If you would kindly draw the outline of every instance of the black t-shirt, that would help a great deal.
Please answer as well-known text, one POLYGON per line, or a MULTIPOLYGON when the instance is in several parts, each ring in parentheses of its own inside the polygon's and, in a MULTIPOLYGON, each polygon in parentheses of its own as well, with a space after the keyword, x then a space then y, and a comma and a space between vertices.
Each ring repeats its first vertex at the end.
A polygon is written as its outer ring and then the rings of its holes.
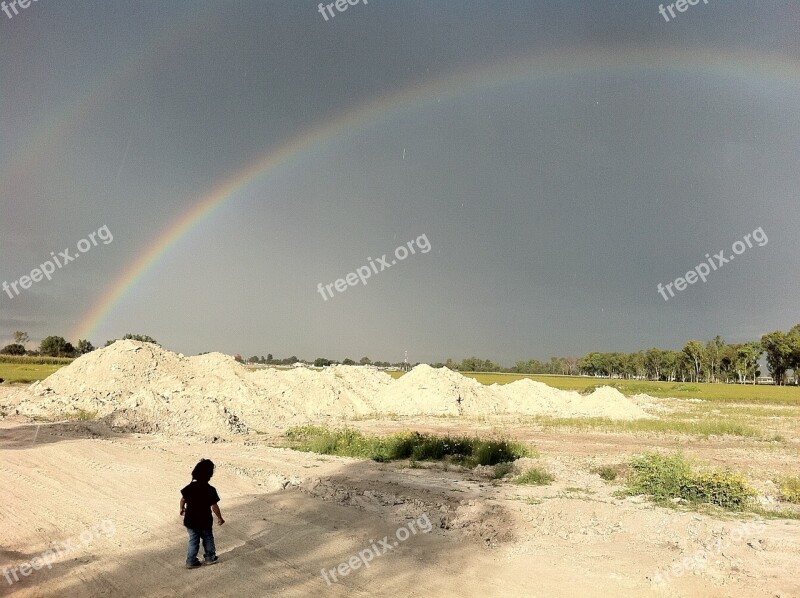
POLYGON ((186 510, 184 518, 184 524, 187 528, 198 529, 208 529, 212 528, 213 522, 212 512, 210 507, 220 501, 219 495, 214 487, 205 482, 194 480, 180 491, 186 502, 186 510))

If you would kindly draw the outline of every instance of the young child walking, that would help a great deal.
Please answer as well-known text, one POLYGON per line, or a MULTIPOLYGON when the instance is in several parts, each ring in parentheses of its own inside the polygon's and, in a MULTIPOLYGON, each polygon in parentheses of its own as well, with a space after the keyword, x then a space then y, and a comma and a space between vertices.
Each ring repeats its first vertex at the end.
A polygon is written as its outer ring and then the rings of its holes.
POLYGON ((207 459, 202 459, 195 467, 192 472, 192 482, 181 490, 180 515, 184 516, 184 526, 188 529, 189 543, 186 567, 191 569, 200 567, 201 563, 197 558, 201 538, 203 543, 205 564, 210 565, 218 562, 212 528, 213 524, 212 511, 216 515, 219 526, 225 523, 218 505, 220 499, 216 489, 208 483, 214 473, 215 466, 213 462, 207 459))

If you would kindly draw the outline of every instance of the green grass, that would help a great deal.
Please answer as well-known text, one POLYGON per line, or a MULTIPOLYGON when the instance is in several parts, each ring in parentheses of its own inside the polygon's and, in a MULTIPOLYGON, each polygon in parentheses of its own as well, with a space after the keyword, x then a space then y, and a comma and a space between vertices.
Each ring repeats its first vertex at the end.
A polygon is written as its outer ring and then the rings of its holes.
POLYGON ((792 386, 744 385, 737 384, 705 383, 656 382, 636 380, 600 379, 592 377, 490 373, 465 373, 466 376, 471 377, 484 384, 506 384, 525 378, 529 378, 563 390, 574 390, 580 392, 587 392, 594 388, 605 385, 614 387, 624 394, 629 395, 644 393, 655 397, 670 398, 699 398, 707 401, 769 403, 793 405, 800 405, 800 387, 792 386))
POLYGON ((496 465, 528 456, 531 452, 525 444, 502 439, 483 440, 476 437, 463 437, 440 436, 415 432, 403 432, 381 437, 364 435, 357 430, 348 428, 338 429, 316 426, 304 426, 289 429, 286 434, 290 448, 307 452, 370 459, 381 462, 404 459, 409 459, 413 462, 431 460, 447 460, 473 467, 479 465, 496 465))
POLYGON ((755 427, 735 421, 727 420, 711 420, 707 421, 672 419, 613 420, 606 418, 539 418, 535 421, 547 427, 568 427, 584 429, 596 429, 613 432, 635 432, 680 433, 703 437, 728 435, 749 438, 763 438, 763 432, 755 427))
POLYGON ((618 473, 617 468, 612 466, 603 466, 598 468, 596 472, 603 480, 608 481, 613 481, 617 479, 618 473))
POLYGON ((22 383, 29 383, 44 379, 65 365, 66 363, 60 365, 54 364, 41 364, 21 362, 17 363, 12 363, 4 361, 0 361, 0 377, 9 382, 22 383))
POLYGON ((748 507, 757 494, 741 474, 729 471, 695 471, 693 464, 680 454, 667 456, 656 453, 646 453, 630 462, 631 471, 626 481, 629 495, 646 495, 658 504, 671 504, 674 499, 681 499, 688 503, 697 505, 708 504, 715 505, 727 510, 739 511, 748 507))
POLYGON ((514 479, 513 483, 520 485, 548 485, 554 481, 554 476, 542 468, 535 467, 529 470, 514 479))
POLYGON ((777 480, 777 483, 780 489, 781 499, 786 502, 794 504, 800 504, 800 476, 785 476, 777 480))

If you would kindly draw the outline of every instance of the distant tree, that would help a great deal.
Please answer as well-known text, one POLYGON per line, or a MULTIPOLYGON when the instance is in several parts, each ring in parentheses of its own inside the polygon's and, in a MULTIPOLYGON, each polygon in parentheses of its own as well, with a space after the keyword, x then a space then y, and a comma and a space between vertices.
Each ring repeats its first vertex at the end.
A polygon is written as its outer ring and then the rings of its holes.
POLYGON ((694 375, 693 381, 699 381, 702 370, 703 363, 703 359, 705 352, 705 348, 701 342, 696 340, 691 340, 683 347, 683 353, 693 366, 694 370, 693 377, 694 375))
POLYGON ((113 339, 111 340, 107 340, 104 346, 104 348, 109 346, 113 344, 118 339, 113 339))
POLYGON ((359 360, 359 364, 363 366, 365 365, 369 365, 372 363, 369 357, 364 356, 366 357, 363 357, 359 360))
POLYGON ((349 358, 345 358, 345 360, 341 363, 344 365, 357 365, 356 362, 349 358))
POLYGON ((30 339, 28 334, 23 331, 15 331, 13 335, 14 340, 14 344, 18 344, 24 347, 30 339))
POLYGON ((776 331, 762 336, 761 343, 767 355, 767 362, 768 368, 776 384, 783 385, 787 370, 792 368, 792 358, 794 345, 792 335, 780 331, 776 331))
POLYGON ((95 350, 95 348, 90 341, 84 339, 80 339, 77 344, 76 351, 78 355, 83 355, 91 352, 95 350))
POLYGON ((269 353, 266 358, 266 364, 272 364, 273 362, 273 355, 270 353, 269 353))
POLYGON ((236 354, 233 356, 235 360, 236 361, 240 363, 244 363, 244 361, 241 355, 240 354, 236 354))
POLYGON ((252 364, 253 363, 258 363, 259 361, 259 360, 258 356, 254 356, 251 356, 247 361, 252 364))
POLYGON ((141 342, 145 342, 152 343, 157 345, 159 344, 156 340, 151 337, 147 335, 131 334, 130 333, 123 336, 123 340, 133 340, 141 342))
POLYGON ((75 353, 75 348, 61 336, 49 336, 41 341, 39 351, 41 355, 53 357, 72 357, 75 353))
POLYGON ((313 364, 316 367, 323 367, 328 366, 332 364, 332 361, 328 359, 324 358, 316 358, 313 364))
POLYGON ((9 355, 26 355, 26 348, 21 344, 15 343, 7 345, 0 350, 0 354, 9 355))

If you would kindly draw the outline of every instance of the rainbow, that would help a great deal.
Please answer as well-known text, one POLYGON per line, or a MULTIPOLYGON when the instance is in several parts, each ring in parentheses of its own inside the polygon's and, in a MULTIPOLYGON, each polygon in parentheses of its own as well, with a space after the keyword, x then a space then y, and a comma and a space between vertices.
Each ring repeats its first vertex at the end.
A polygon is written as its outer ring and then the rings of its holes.
POLYGON ((428 81, 369 101, 274 147, 223 181, 198 200, 189 211, 181 215, 158 236, 154 242, 127 267, 105 291, 73 330, 72 338, 90 338, 127 294, 167 252, 198 224, 247 187, 291 161, 345 135, 396 117, 404 110, 421 107, 466 92, 532 82, 538 78, 557 76, 573 77, 594 74, 661 72, 718 77, 729 80, 771 80, 783 84, 796 85, 800 79, 800 63, 784 56, 727 53, 682 49, 629 48, 624 49, 585 49, 579 53, 530 57, 503 63, 485 65, 456 73, 445 78, 428 81))

